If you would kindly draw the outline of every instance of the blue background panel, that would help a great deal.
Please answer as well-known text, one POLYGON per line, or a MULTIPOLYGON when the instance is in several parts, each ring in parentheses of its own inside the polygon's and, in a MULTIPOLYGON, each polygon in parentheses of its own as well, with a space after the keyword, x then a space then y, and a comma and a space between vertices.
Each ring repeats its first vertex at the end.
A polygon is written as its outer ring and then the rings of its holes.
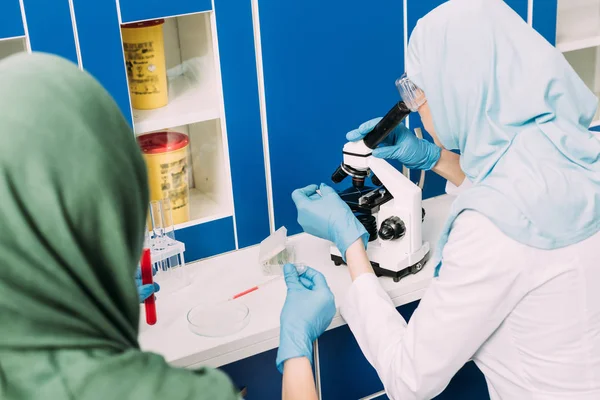
POLYGON ((528 0, 503 0, 514 10, 526 21, 527 21, 528 8, 528 0))
POLYGON ((224 101, 234 198, 238 244, 240 248, 256 244, 269 235, 269 222, 268 207, 259 101, 251 5, 251 0, 237 1, 234 7, 229 0, 215 0, 215 13, 221 68, 224 101))
POLYGON ((78 63, 74 35, 74 31, 71 18, 71 13, 68 0, 24 0, 24 7, 31 47, 33 51, 45 52, 55 54, 67 59, 77 64, 78 63))
POLYGON ((24 31, 19 0, 2 0, 0 3, 0 39, 20 36, 24 36, 24 31))
MULTIPOLYGON (((319 356, 321 372, 321 389, 323 400, 338 399, 358 399, 383 390, 383 386, 376 372, 365 358, 348 326, 343 326, 324 333, 319 340, 319 356)), ((418 301, 397 308, 404 318, 408 320, 418 305, 418 301)))
POLYGON ((224 366, 223 365, 220 369, 227 373, 239 390, 245 387, 247 390, 247 395, 243 398, 246 400, 262 400, 281 399, 282 389, 282 376, 277 369, 275 363, 277 352, 277 348, 224 366))
POLYGON ((119 106, 123 114, 132 126, 132 120, 123 50, 117 11, 115 3, 110 1, 73 0, 76 17, 79 41, 83 68, 94 76, 106 89, 113 97, 119 106))
MULTIPOLYGON (((407 19, 408 29, 409 36, 415 26, 418 20, 435 8, 445 2, 445 0, 408 0, 407 11, 408 15, 407 19)), ((527 16, 528 0, 504 0, 510 6, 525 20, 527 20, 527 16)), ((557 0, 536 0, 536 2, 554 1, 557 0)))
MULTIPOLYGON (((327 332, 319 339, 322 391, 323 400, 338 399, 358 399, 383 390, 383 386, 375 371, 364 357, 350 330, 347 325, 327 332)), ((439 400, 479 400, 490 399, 485 378, 481 372, 474 363, 469 362, 456 374, 442 393, 434 399, 439 400)), ((419 304, 418 301, 397 308, 399 312, 407 322, 419 304)), ((380 400, 387 399, 387 395, 376 398, 380 400)))
POLYGON ((340 2, 323 2, 311 1, 282 3, 276 0, 259 0, 259 6, 270 153, 270 158, 276 228, 285 225, 291 235, 300 232, 295 207, 290 196, 294 189, 313 183, 330 182, 330 176, 342 160, 342 148, 345 142, 345 134, 367 120, 385 114, 399 98, 394 83, 403 72, 404 60, 402 36, 403 28, 402 1, 384 0, 377 2, 377 7, 371 7, 361 0, 348 0, 340 7, 340 2))
MULTIPOLYGON (((211 10, 212 7, 211 0, 120 0, 121 19, 123 23, 158 18, 201 12, 211 10)), ((229 6, 233 8, 238 7, 235 1, 232 5, 231 1, 229 6)))
POLYGON ((557 11, 557 0, 535 0, 533 4, 533 27, 547 40, 554 45, 556 41, 557 11))
POLYGON ((187 263, 200 259, 235 250, 235 240, 233 224, 233 217, 228 217, 209 222, 180 229, 175 232, 176 239, 183 242, 186 248, 184 256, 187 263))

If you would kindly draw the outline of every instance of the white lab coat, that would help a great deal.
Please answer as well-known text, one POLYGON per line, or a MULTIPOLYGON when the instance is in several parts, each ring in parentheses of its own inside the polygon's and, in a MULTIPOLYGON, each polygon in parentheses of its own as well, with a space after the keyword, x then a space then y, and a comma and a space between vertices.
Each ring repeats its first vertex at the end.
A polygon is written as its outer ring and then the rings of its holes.
POLYGON ((442 391, 453 376, 468 360, 473 359, 486 377, 491 399, 541 399, 600 400, 600 235, 563 249, 545 251, 525 246, 506 236, 484 216, 474 211, 465 211, 455 221, 443 254, 444 261, 439 278, 434 278, 408 325, 395 308, 389 297, 373 274, 362 274, 353 283, 341 310, 365 356, 377 371, 389 397, 394 400, 431 399, 442 391))

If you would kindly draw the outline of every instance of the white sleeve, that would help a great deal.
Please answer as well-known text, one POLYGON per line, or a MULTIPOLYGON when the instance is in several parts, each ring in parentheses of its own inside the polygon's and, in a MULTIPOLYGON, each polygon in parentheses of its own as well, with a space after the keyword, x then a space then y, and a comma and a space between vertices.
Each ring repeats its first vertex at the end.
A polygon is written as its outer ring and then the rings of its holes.
POLYGON ((439 277, 435 277, 408 325, 395 308, 389 297, 373 274, 363 274, 355 280, 341 309, 342 315, 347 322, 366 358, 376 370, 390 398, 394 400, 426 399, 433 398, 443 390, 455 374, 475 353, 501 323, 527 291, 520 282, 521 269, 516 267, 521 245, 505 236, 488 219, 473 211, 466 211, 461 214, 455 222, 443 254, 443 263, 439 277))
POLYGON ((447 194, 452 195, 457 195, 461 193, 463 191, 473 186, 472 182, 466 177, 465 177, 461 185, 459 186, 454 185, 454 184, 449 181, 446 182, 446 185, 445 190, 447 194))

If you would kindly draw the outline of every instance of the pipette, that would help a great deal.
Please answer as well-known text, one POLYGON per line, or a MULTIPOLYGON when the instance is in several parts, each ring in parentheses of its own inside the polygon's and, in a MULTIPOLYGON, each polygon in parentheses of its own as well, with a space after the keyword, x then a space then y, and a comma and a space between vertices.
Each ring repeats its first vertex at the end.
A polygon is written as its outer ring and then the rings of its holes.
MULTIPOLYGON (((151 257, 151 252, 149 248, 145 248, 143 251, 141 260, 140 264, 142 280, 142 284, 153 284, 153 275, 151 257)), ((147 325, 154 325, 157 321, 157 316, 156 312, 155 299, 154 295, 150 295, 144 302, 146 318, 147 325)))
MULTIPOLYGON (((276 277, 275 277, 255 286, 238 293, 228 299, 228 301, 234 300, 238 298, 242 297, 255 291, 269 284, 281 280, 285 276, 281 275, 276 277)), ((298 275, 302 275, 306 270, 307 266, 302 264, 295 264, 296 269, 298 273, 298 275)))

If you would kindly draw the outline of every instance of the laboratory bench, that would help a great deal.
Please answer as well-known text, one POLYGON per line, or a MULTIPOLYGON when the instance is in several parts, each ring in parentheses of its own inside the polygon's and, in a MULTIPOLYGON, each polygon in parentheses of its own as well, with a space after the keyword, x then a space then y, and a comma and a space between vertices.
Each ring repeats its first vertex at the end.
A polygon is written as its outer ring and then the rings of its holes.
MULTIPOLYGON (((267 280, 258 262, 259 252, 258 246, 188 264, 186 268, 191 278, 191 285, 164 297, 157 293, 157 306, 158 322, 153 326, 146 325, 143 310, 141 312, 139 341, 142 349, 160 354, 172 365, 191 369, 203 366, 221 367, 232 376, 237 385, 248 387, 247 399, 274 399, 280 397, 280 376, 275 367, 276 348, 279 340, 279 318, 286 294, 285 281, 281 279, 234 301, 243 303, 250 309, 250 322, 243 330, 229 336, 214 338, 198 336, 190 331, 186 317, 190 308, 198 304, 214 304, 267 280)), ((372 367, 368 365, 339 312, 339 307, 352 283, 346 266, 335 266, 329 255, 330 242, 305 234, 300 234, 289 238, 296 251, 296 259, 322 272, 335 296, 338 311, 326 333, 318 341, 319 355, 315 366, 320 373, 322 399, 359 399, 383 389, 372 367)), ((429 261, 422 271, 396 282, 389 278, 378 278, 401 314, 408 319, 426 290, 433 276, 434 265, 429 261)), ((444 195, 423 201, 426 212, 423 228, 423 236, 434 248, 453 200, 452 196, 444 195)), ((439 397, 444 398, 469 398, 467 393, 475 387, 486 390, 478 369, 470 365, 456 377, 462 382, 451 386, 460 391, 460 397, 439 397)))

